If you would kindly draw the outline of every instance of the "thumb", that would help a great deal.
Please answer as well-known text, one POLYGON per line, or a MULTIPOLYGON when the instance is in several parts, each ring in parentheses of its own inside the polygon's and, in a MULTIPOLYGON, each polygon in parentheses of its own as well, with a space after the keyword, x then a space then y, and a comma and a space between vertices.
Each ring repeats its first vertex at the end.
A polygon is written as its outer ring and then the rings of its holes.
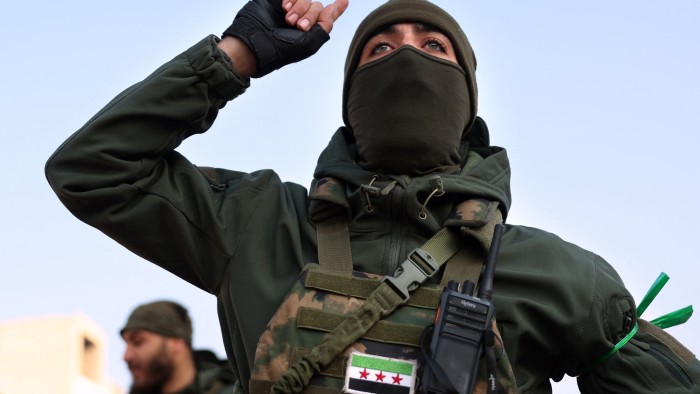
POLYGON ((349 4, 349 0, 336 0, 336 1, 328 5, 323 9, 319 15, 317 22, 327 33, 330 33, 333 27, 334 22, 342 15, 347 8, 349 4))

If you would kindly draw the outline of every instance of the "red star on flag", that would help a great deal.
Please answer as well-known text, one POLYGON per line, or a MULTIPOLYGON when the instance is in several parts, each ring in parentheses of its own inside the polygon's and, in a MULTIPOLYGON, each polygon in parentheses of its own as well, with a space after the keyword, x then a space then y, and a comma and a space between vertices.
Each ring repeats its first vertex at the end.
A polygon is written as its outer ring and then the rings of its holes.
POLYGON ((397 375, 393 377, 392 377, 394 385, 395 384, 401 384, 401 380, 403 380, 397 372, 397 375))
POLYGON ((384 377, 385 379, 385 374, 384 376, 381 370, 379 374, 375 374, 375 375, 377 379, 375 380, 383 382, 384 377))
POLYGON ((366 368, 362 371, 360 371, 360 377, 363 379, 367 379, 369 374, 369 373, 366 369, 366 368))

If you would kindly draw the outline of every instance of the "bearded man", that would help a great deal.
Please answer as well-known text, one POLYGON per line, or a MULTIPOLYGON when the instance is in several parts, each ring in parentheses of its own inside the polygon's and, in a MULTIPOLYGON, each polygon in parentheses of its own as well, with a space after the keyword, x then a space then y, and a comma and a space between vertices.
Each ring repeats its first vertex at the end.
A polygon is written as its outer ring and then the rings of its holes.
POLYGON ((126 344, 126 348, 123 357, 132 376, 132 383, 129 394, 164 394, 168 393, 189 394, 220 394, 233 392, 236 380, 226 360, 219 360, 213 352, 205 350, 192 350, 192 323, 187 310, 179 304, 171 301, 157 301, 138 306, 130 315, 120 333, 126 344))

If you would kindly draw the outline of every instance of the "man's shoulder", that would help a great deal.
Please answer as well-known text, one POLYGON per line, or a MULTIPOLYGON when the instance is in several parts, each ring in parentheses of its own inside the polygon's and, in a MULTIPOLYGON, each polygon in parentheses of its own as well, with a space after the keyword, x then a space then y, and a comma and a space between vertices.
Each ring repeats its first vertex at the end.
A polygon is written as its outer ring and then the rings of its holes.
POLYGON ((194 351, 194 355, 198 370, 198 379, 203 393, 208 394, 218 394, 224 392, 231 392, 237 381, 237 379, 227 359, 219 359, 213 351, 203 349, 194 351))
POLYGON ((305 198, 308 194, 307 188, 299 184, 291 182, 284 182, 276 171, 269 169, 262 169, 250 173, 234 170, 204 166, 196 166, 196 169, 208 184, 213 191, 223 193, 229 190, 238 190, 240 194, 244 190, 257 194, 268 191, 278 191, 296 199, 301 198, 305 198))
POLYGON ((538 228, 521 225, 507 225, 505 235, 506 242, 514 247, 521 249, 528 250, 546 248, 540 252, 547 253, 565 253, 585 257, 591 259, 595 256, 593 252, 585 249, 578 245, 563 239, 558 235, 548 231, 538 228))
POLYGON ((594 274, 600 264, 605 264, 602 258, 592 252, 565 240, 553 233, 538 228, 518 225, 508 225, 502 241, 499 256, 499 266, 519 271, 523 270, 547 276, 553 275, 563 281, 569 279, 574 281, 594 274))

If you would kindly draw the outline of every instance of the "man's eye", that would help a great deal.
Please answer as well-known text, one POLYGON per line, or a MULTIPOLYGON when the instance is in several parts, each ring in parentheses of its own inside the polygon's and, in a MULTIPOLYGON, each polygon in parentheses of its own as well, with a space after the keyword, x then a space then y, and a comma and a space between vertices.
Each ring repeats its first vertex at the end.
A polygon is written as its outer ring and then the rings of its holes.
POLYGON ((372 53, 375 54, 381 53, 390 50, 390 46, 388 44, 384 43, 379 43, 381 44, 376 45, 373 50, 372 53))
POLYGON ((445 52, 445 47, 442 43, 437 40, 432 40, 425 44, 425 47, 433 51, 436 51, 445 52))

